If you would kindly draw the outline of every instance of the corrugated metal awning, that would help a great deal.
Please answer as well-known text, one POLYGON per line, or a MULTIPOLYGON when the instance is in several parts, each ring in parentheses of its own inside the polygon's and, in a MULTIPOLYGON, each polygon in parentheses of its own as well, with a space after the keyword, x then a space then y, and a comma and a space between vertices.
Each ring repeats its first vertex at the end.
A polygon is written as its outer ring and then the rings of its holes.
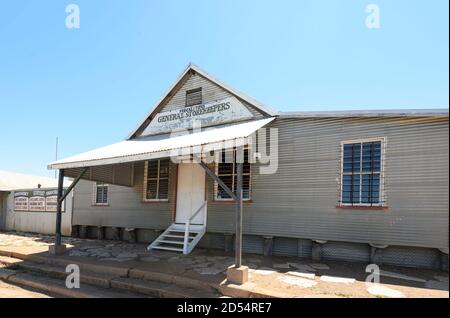
POLYGON ((50 163, 48 169, 65 169, 117 164, 169 157, 173 156, 174 150, 178 150, 182 153, 189 153, 185 150, 195 146, 195 153, 203 152, 203 148, 207 146, 209 150, 212 145, 218 145, 227 141, 243 139, 248 137, 261 128, 275 119, 275 117, 269 118, 242 123, 226 125, 219 128, 212 127, 201 131, 182 135, 163 135, 153 136, 124 141, 67 158, 50 163))

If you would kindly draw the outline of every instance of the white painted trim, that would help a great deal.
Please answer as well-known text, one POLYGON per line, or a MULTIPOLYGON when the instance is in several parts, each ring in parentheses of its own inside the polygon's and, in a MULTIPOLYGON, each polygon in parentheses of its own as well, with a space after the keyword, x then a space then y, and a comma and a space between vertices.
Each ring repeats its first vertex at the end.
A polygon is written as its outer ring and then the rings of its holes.
MULTIPOLYGON (((340 149, 341 153, 340 158, 340 166, 339 185, 340 189, 339 198, 339 206, 348 207, 383 207, 387 206, 385 190, 385 169, 386 149, 387 137, 369 137, 367 138, 353 139, 341 141, 340 149), (377 141, 381 142, 381 147, 380 170, 379 174, 380 176, 380 187, 379 192, 380 194, 379 203, 375 204, 369 203, 359 203, 355 204, 351 203, 342 203, 343 187, 343 178, 344 174, 343 170, 344 156, 344 145, 347 144, 362 143, 373 142, 377 141)), ((361 171, 360 175, 367 174, 371 173, 364 173, 361 171)), ((361 170, 362 168, 362 159, 361 161, 361 170)), ((361 157, 362 155, 362 148, 361 150, 361 157)), ((362 186, 360 183, 360 187, 362 186)), ((361 195, 360 198, 361 201, 361 195)))
MULTIPOLYGON (((215 180, 214 183, 214 201, 221 202, 232 202, 235 200, 231 198, 219 198, 218 195, 218 184, 215 180)), ((247 198, 243 198, 243 202, 252 200, 252 164, 250 161, 250 172, 247 174, 243 173, 243 176, 248 174, 249 178, 249 197, 247 198)), ((219 176, 218 172, 219 160, 215 160, 215 173, 218 177, 219 176)), ((233 172, 231 176, 232 176, 233 184, 232 188, 234 188, 234 175, 235 177, 234 168, 235 162, 233 162, 233 172)), ((249 151, 249 156, 248 154, 249 160, 251 160, 250 155, 251 157, 252 152, 250 148, 249 151)), ((234 152, 237 150, 233 149, 232 151, 234 152)), ((221 152, 218 153, 221 154, 221 152)), ((250 146, 249 144, 248 147, 250 146)), ((232 150, 227 150, 230 151, 232 150)))
POLYGON ((109 184, 104 183, 100 183, 94 182, 93 185, 93 197, 92 205, 95 206, 109 206, 109 188, 110 190, 109 184), (105 203, 98 203, 97 200, 97 189, 99 186, 106 187, 107 189, 107 202, 105 203))
MULTIPOLYGON (((142 201, 145 202, 167 202, 170 200, 167 198, 168 199, 158 199, 160 198, 154 199, 149 199, 145 196, 147 196, 147 190, 148 184, 147 186, 148 180, 148 161, 149 160, 145 161, 144 169, 143 186, 143 194, 142 201)), ((158 167, 157 178, 156 177, 157 183, 157 187, 156 191, 157 193, 156 195, 158 198, 159 194, 159 183, 161 178, 160 177, 160 164, 161 160, 166 160, 164 159, 157 159, 158 163, 158 167)), ((170 191, 169 180, 170 182, 170 161, 169 163, 169 174, 167 178, 168 181, 168 193, 170 191)), ((168 198, 169 197, 169 193, 168 194, 168 198)))

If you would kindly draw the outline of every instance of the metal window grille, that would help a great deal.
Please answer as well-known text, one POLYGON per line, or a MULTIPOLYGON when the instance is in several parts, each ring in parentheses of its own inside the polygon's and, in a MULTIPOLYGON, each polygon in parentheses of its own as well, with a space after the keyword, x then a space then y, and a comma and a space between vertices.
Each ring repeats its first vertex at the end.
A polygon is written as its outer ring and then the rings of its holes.
MULTIPOLYGON (((236 150, 234 149, 230 155, 231 150, 227 152, 225 151, 221 152, 220 157, 221 155, 220 161, 216 165, 216 173, 219 178, 230 188, 233 193, 236 193, 237 177, 236 150), (232 157, 232 163, 228 158, 232 157)), ((251 165, 249 159, 249 150, 245 148, 244 152, 243 175, 243 200, 250 200, 251 196, 251 165)), ((226 191, 216 183, 215 184, 215 200, 223 200, 225 201, 233 199, 226 193, 226 191)))
POLYGON ((384 206, 384 155, 385 143, 383 138, 377 139, 343 142, 342 145, 341 170, 340 187, 340 204, 352 206, 384 206))

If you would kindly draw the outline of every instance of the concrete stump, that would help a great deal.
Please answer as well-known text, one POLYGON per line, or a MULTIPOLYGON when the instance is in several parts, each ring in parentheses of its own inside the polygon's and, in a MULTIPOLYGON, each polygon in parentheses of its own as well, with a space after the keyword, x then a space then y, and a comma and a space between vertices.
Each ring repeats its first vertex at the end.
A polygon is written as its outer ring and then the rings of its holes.
POLYGON ((71 230, 71 237, 74 238, 79 238, 79 226, 77 225, 72 225, 71 230))
POLYGON ((66 250, 66 245, 62 244, 63 245, 54 245, 54 244, 49 246, 49 250, 48 251, 50 255, 61 255, 65 253, 67 249, 66 250))
POLYGON ((224 233, 225 242, 224 247, 225 252, 232 252, 234 250, 233 245, 233 234, 228 233, 224 233))
POLYGON ((100 240, 104 240, 105 236, 105 228, 101 226, 97 227, 97 239, 100 240))
POLYGON ((136 230, 133 228, 125 228, 125 232, 127 233, 127 238, 129 243, 136 243, 137 240, 136 235, 136 230))
POLYGON ((273 252, 273 237, 269 236, 271 237, 263 237, 263 252, 264 256, 272 256, 273 252))
POLYGON ((118 227, 113 227, 111 228, 112 236, 112 240, 116 240, 117 241, 121 240, 121 229, 118 227))
POLYGON ((87 237, 88 227, 84 225, 80 225, 79 228, 79 238, 84 239, 88 238, 87 237))
POLYGON ((372 246, 371 245, 370 258, 370 263, 372 264, 381 265, 382 263, 382 250, 383 249, 372 246))
POLYGON ((228 268, 227 273, 227 282, 240 285, 246 283, 248 280, 248 267, 246 266, 242 266, 238 268, 237 268, 233 265, 228 268))
POLYGON ((440 252, 440 264, 441 270, 448 272, 449 272, 449 254, 443 253, 445 252, 440 252))
POLYGON ((315 241, 313 241, 312 244, 312 260, 315 261, 321 261, 322 259, 322 244, 315 241))

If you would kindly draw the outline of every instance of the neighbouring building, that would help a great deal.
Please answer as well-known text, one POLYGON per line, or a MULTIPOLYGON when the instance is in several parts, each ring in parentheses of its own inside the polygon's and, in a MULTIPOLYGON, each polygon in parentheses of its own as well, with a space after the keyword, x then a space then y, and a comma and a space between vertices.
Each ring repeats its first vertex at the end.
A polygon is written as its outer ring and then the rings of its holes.
MULTIPOLYGON (((50 178, 23 174, 4 171, 0 171, 0 231, 15 231, 45 234, 55 234, 55 223, 57 180, 50 178)), ((72 204, 72 194, 63 205, 62 231, 64 235, 71 235, 72 204)))
POLYGON ((58 169, 71 178, 81 176, 82 181, 75 187, 73 222, 74 232, 82 236, 129 239, 150 243, 149 248, 170 250, 188 253, 197 246, 232 251, 236 226, 236 205, 226 187, 235 194, 239 186, 237 152, 245 148, 242 179, 243 217, 243 252, 331 260, 345 260, 430 268, 448 268, 449 234, 449 140, 448 110, 415 110, 300 112, 280 113, 235 90, 194 65, 190 65, 125 141, 49 164, 50 169, 58 169), (205 164, 189 161, 194 155, 204 160, 205 164), (213 178, 214 173, 223 185, 213 178), (208 156, 216 160, 207 162, 208 156), (261 141, 268 141, 263 148, 261 141))

